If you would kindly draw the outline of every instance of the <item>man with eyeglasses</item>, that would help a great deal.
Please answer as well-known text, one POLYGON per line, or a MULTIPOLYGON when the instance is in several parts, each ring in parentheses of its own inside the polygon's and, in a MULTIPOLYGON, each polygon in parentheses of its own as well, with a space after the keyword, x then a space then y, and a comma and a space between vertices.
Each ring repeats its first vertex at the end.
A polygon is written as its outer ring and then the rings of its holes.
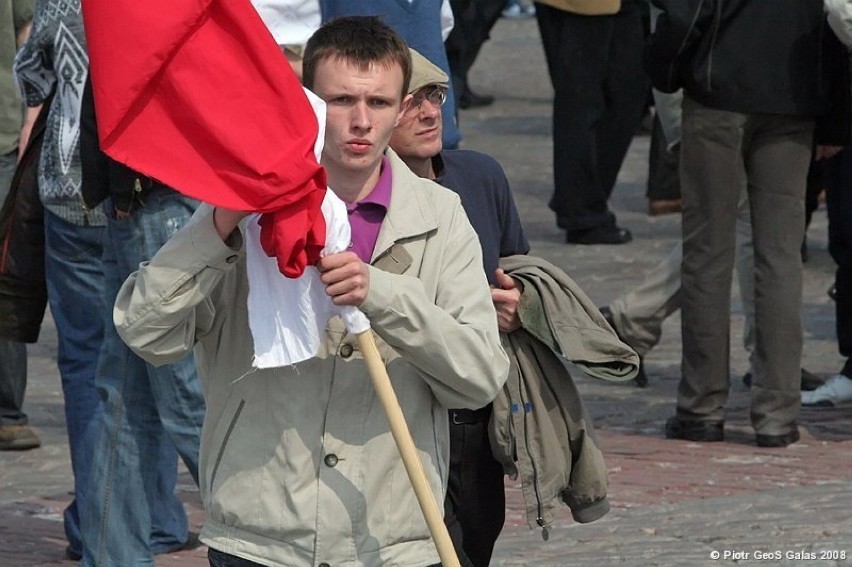
MULTIPOLYGON (((499 257, 528 253, 529 249, 506 177, 500 165, 491 156, 468 150, 442 150, 442 106, 447 96, 448 78, 446 73, 412 49, 412 78, 409 89, 412 99, 390 139, 390 146, 414 173, 421 177, 433 180, 457 193, 482 246, 484 268, 489 282, 501 332, 511 332, 521 326, 517 313, 520 292, 513 279, 497 269, 499 257)), ((450 409, 450 467, 444 517, 463 565, 488 566, 495 543, 504 523, 505 503, 502 466, 493 458, 488 436, 488 424, 492 408, 490 404, 478 410, 450 409)))

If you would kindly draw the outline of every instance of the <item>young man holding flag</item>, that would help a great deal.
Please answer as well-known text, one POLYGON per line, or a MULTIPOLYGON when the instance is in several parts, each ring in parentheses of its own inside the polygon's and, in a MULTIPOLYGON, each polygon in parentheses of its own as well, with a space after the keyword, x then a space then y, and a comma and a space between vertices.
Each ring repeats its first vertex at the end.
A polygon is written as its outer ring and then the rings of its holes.
MULTIPOLYGON (((258 291, 251 255, 260 249, 254 218, 228 208, 203 206, 193 221, 126 282, 116 303, 115 319, 121 335, 135 351, 153 363, 168 363, 194 348, 208 404, 202 440, 200 481, 208 517, 201 539, 210 546, 211 565, 433 565, 438 559, 355 340, 337 317, 321 332, 319 352, 303 362, 268 368, 255 368, 256 346, 265 340, 250 323, 253 315, 250 294, 258 291)), ((456 195, 414 175, 387 145, 411 98, 406 95, 412 69, 407 47, 397 34, 372 16, 336 19, 319 30, 306 45, 303 82, 328 105, 323 161, 330 189, 344 202, 353 229, 349 251, 324 255, 316 264, 322 289, 335 306, 355 306, 369 318, 435 498, 442 502, 446 488, 449 442, 447 407, 478 408, 492 400, 505 379, 509 364, 500 343, 478 241, 456 195)), ((303 298, 286 296, 292 304, 303 298)))

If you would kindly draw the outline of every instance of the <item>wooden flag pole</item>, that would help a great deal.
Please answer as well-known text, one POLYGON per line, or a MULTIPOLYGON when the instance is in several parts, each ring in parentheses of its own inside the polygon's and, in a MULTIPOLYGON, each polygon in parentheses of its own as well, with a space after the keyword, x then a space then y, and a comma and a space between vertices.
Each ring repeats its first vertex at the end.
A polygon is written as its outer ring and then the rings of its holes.
POLYGON ((385 366, 381 359, 371 329, 357 335, 359 347, 368 369, 372 383, 390 424, 391 431, 409 478, 435 544, 443 567, 461 567, 443 518, 443 514, 428 483, 422 463, 418 454, 398 400, 393 389, 385 366))

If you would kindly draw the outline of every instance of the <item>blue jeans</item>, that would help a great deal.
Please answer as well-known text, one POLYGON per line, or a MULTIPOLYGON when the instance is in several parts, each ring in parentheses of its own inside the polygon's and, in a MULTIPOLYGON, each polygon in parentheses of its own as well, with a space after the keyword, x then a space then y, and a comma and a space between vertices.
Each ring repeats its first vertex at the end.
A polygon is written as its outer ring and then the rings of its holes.
MULTIPOLYGON (((25 343, 5 340, 0 340, 0 425, 27 425, 27 416, 22 410, 27 374, 27 357, 25 343)), ((7 154, 0 156, 0 207, 4 203, 9 192, 16 163, 17 149, 7 154)))
POLYGON ((187 222, 198 203, 167 189, 156 188, 144 196, 144 204, 125 219, 109 218, 104 247, 105 293, 107 322, 96 381, 104 405, 92 470, 89 505, 83 518, 84 549, 82 565, 129 567, 139 565, 154 565, 153 554, 174 550, 182 546, 188 537, 187 519, 181 503, 175 496, 178 454, 197 483, 200 434, 205 410, 202 391, 191 354, 176 363, 156 368, 136 356, 119 338, 112 323, 112 308, 120 286, 142 261, 149 260, 165 242, 187 222))
POLYGON ((65 406, 66 426, 74 480, 74 499, 64 512, 64 527, 71 551, 79 553, 82 545, 80 539, 80 511, 84 509, 94 443, 92 437, 93 424, 100 404, 95 385, 95 375, 104 326, 102 315, 104 308, 102 294, 104 279, 101 259, 103 227, 81 226, 68 222, 45 209, 45 272, 50 309, 56 326, 58 338, 57 362, 60 374, 65 406))

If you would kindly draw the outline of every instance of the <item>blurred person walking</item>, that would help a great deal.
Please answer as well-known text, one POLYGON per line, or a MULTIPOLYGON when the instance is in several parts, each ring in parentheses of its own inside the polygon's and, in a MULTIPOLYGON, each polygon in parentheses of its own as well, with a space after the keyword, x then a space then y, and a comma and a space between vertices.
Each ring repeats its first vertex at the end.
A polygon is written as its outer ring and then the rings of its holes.
POLYGON ((535 3, 538 23, 554 93, 553 114, 553 146, 554 190, 549 205, 556 215, 557 226, 567 231, 566 242, 577 244, 623 244, 633 239, 630 231, 618 226, 608 203, 624 158, 645 110, 649 88, 648 80, 642 68, 641 55, 645 37, 645 13, 642 0, 541 0, 535 3))
MULTIPOLYGON (((755 281, 755 342, 751 418, 759 447, 783 447, 797 441, 800 390, 802 274, 801 246, 805 223, 805 183, 812 152, 815 120, 829 112, 832 71, 846 67, 846 57, 836 39, 826 29, 822 0, 782 0, 770 3, 747 0, 653 0, 663 10, 646 50, 646 67, 656 88, 669 93, 683 86, 684 94, 680 175, 683 200, 682 328, 683 356, 676 415, 666 422, 666 437, 694 441, 723 441, 725 408, 729 390, 730 296, 735 245, 735 229, 740 187, 747 184, 753 232, 755 281)), ((821 143, 844 142, 846 133, 829 129, 838 122, 825 119, 817 137, 821 143)), ((844 100, 835 109, 848 104, 848 83, 844 100)))
MULTIPOLYGON (((13 75, 13 65, 16 52, 29 34, 33 12, 34 0, 4 0, 0 6, 0 205, 6 200, 19 156, 26 143, 27 132, 21 132, 24 125, 22 103, 13 75)), ((25 450, 40 447, 39 435, 28 425, 28 417, 22 410, 27 378, 27 356, 25 343, 16 341, 0 339, 0 450, 25 450)))
POLYGON ((91 82, 86 82, 81 113, 83 171, 86 181, 82 195, 89 208, 105 203, 107 225, 103 239, 103 302, 100 315, 106 323, 95 383, 104 405, 94 425, 88 500, 82 519, 83 545, 82 565, 116 566, 152 563, 154 554, 168 553, 197 543, 189 532, 186 514, 176 492, 179 456, 197 485, 199 449, 205 404, 192 353, 170 364, 155 367, 134 354, 118 336, 113 321, 113 305, 124 280, 143 263, 151 259, 161 246, 187 222, 199 203, 111 159, 100 151, 91 82))
POLYGON ((95 387, 95 373, 103 332, 101 240, 106 219, 101 209, 85 209, 81 198, 82 180, 79 145, 80 103, 88 65, 79 1, 53 0, 38 0, 35 6, 31 35, 16 56, 15 68, 27 107, 27 129, 44 102, 55 92, 49 108, 38 170, 39 195, 44 206, 45 252, 45 273, 49 304, 58 334, 58 363, 65 404, 65 415, 74 482, 74 498, 63 514, 68 547, 66 551, 70 558, 79 558, 81 551, 81 512, 85 507, 93 446, 90 427, 99 409, 99 399, 95 387))

